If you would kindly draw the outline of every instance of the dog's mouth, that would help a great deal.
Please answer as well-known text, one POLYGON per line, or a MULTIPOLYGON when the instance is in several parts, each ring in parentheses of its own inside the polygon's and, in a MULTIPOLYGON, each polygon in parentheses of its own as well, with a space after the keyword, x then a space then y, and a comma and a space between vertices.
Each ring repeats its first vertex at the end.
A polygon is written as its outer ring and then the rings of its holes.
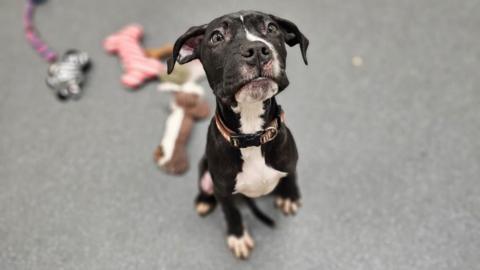
POLYGON ((260 89, 271 83, 275 83, 276 82, 272 79, 267 77, 260 76, 253 79, 247 81, 242 85, 240 86, 238 91, 243 91, 241 90, 245 88, 260 89))
POLYGON ((278 92, 278 85, 276 81, 268 77, 263 77, 261 76, 247 81, 238 88, 235 95, 235 99, 239 102, 246 102, 263 101, 270 98, 278 92))

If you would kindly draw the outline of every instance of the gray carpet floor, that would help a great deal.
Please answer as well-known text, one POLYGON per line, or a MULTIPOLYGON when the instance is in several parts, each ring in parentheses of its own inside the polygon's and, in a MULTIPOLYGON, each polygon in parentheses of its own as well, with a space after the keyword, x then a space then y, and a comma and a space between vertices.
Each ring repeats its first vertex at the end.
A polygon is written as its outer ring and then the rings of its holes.
MULTIPOLYGON (((210 1, 96 0, 70 1, 51 0, 37 11, 36 22, 44 38, 56 49, 80 48, 91 54, 94 64, 85 95, 79 102, 58 103, 44 84, 46 66, 24 40, 21 16, 24 1, 2 0, 0 4, 0 83, 0 270, 45 269, 321 269, 433 269, 480 269, 480 2, 474 0, 452 1, 375 1, 254 1, 210 1), (299 176, 304 206, 295 218, 285 218, 273 207, 272 198, 260 199, 260 206, 277 220, 278 226, 275 230, 264 227, 244 208, 245 221, 258 245, 249 261, 236 261, 226 248, 224 220, 219 210, 203 219, 196 216, 192 205, 196 189, 196 164, 204 150, 207 122, 196 126, 188 150, 194 167, 185 176, 175 177, 164 174, 153 164, 152 154, 163 133, 170 95, 156 91, 154 82, 135 92, 124 89, 119 82, 122 71, 117 59, 106 54, 101 45, 104 37, 131 22, 138 22, 146 28, 145 46, 154 46, 173 41, 190 26, 207 22, 214 17, 242 9, 256 9, 266 11, 295 21, 311 42, 308 54, 310 66, 303 66, 298 47, 289 49, 288 72, 292 84, 279 98, 287 114, 287 121, 296 139, 300 153, 299 176), (352 65, 353 56, 363 57, 363 66, 352 65)), ((208 99, 213 106, 213 99, 210 93, 208 99)))

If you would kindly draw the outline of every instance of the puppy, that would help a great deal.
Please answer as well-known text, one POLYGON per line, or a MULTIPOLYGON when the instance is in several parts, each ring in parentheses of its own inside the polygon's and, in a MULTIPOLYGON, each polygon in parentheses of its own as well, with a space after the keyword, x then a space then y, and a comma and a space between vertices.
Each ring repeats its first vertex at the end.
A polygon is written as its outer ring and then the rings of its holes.
MULTIPOLYGON (((242 217, 237 207, 235 197, 239 195, 254 198, 272 193, 276 196, 276 204, 286 215, 295 214, 300 206, 300 195, 296 177, 296 168, 298 157, 296 146, 291 133, 284 123, 284 113, 276 101, 275 96, 285 89, 289 83, 285 70, 287 53, 285 43, 290 46, 299 45, 304 62, 307 64, 306 53, 309 42, 294 23, 279 17, 255 11, 242 11, 217 18, 207 24, 192 27, 175 41, 172 57, 168 60, 168 72, 172 71, 176 62, 183 64, 196 59, 200 60, 206 73, 209 84, 216 98, 216 114, 209 125, 205 155, 200 163, 199 193, 196 199, 196 210, 201 215, 207 215, 219 203, 224 213, 227 225, 227 244, 237 258, 247 258, 255 244, 242 222, 242 217)), ((259 215, 251 199, 247 199, 247 203, 259 215)))

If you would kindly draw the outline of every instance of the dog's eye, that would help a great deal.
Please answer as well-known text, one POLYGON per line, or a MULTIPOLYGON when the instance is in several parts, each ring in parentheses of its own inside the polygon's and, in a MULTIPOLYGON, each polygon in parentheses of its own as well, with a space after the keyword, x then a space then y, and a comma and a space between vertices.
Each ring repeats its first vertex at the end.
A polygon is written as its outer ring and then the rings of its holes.
POLYGON ((278 28, 275 24, 271 23, 269 25, 268 23, 267 29, 269 33, 275 33, 278 29, 278 28))
POLYGON ((213 34, 212 32, 211 41, 213 44, 217 44, 223 41, 224 40, 224 36, 218 31, 215 31, 213 34))

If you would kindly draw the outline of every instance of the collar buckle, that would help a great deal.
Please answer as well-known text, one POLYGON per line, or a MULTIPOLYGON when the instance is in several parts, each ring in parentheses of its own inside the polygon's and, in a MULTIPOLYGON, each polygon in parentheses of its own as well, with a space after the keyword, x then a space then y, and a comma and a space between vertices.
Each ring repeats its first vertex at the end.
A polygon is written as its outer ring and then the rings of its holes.
POLYGON ((240 142, 238 138, 234 136, 231 136, 230 138, 230 142, 233 146, 238 148, 240 146, 240 142))
POLYGON ((275 139, 278 134, 278 128, 273 126, 270 126, 265 129, 260 139, 261 144, 264 144, 275 139))

